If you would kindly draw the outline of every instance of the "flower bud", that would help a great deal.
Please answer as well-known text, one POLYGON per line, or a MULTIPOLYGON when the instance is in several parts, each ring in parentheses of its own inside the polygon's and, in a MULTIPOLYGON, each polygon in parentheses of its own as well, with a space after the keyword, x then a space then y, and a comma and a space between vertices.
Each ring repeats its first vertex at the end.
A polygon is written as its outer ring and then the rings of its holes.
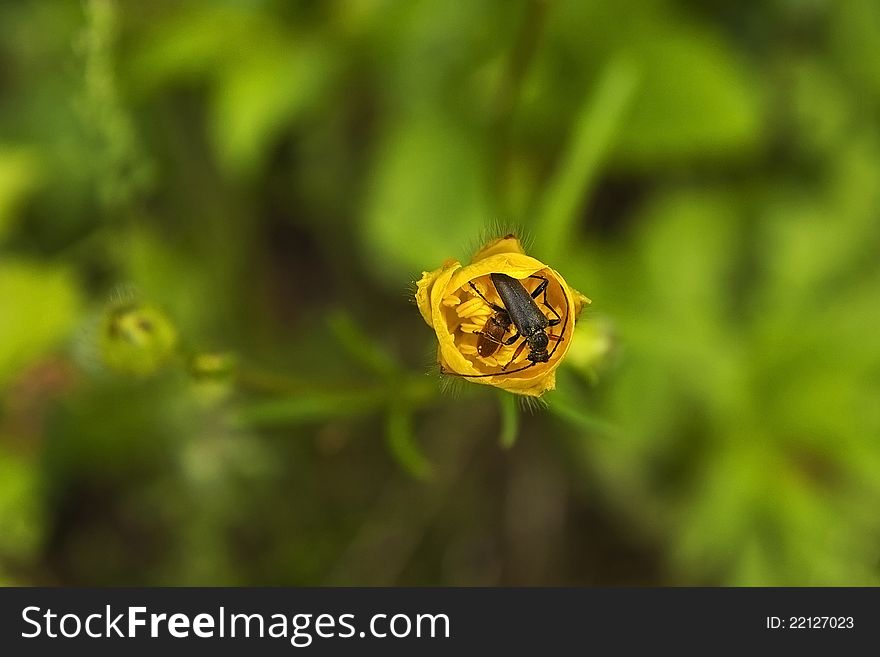
POLYGON ((178 339, 177 330, 169 318, 156 306, 135 301, 129 301, 113 305, 105 311, 101 324, 99 343, 99 347, 102 360, 107 367, 120 373, 137 376, 149 376, 158 371, 173 355, 178 339))
POLYGON ((451 259, 434 272, 425 272, 417 284, 416 303, 426 323, 434 329, 438 342, 438 360, 442 372, 523 395, 538 396, 555 387, 555 371, 570 348, 576 320, 582 309, 590 300, 569 286, 560 274, 543 263, 525 254, 516 236, 509 235, 486 244, 465 267, 451 259), (512 340, 517 330, 506 310, 503 315, 486 302, 501 308, 505 307, 490 277, 494 273, 501 273, 519 280, 531 295, 546 278, 548 287, 534 299, 538 309, 554 325, 546 327, 547 345, 546 363, 537 358, 538 352, 532 353, 532 345, 523 343, 524 338, 512 340), (498 319, 510 326, 501 333, 498 319))

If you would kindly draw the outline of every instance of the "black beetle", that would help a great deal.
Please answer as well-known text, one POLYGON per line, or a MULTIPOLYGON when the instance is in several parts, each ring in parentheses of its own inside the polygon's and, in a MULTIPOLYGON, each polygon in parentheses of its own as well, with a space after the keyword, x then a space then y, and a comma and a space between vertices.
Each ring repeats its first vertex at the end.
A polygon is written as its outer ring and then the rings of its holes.
MULTIPOLYGON (((548 334, 547 329, 564 322, 559 314, 547 301, 548 279, 537 275, 528 276, 542 281, 530 294, 520 280, 502 273, 491 273, 490 277, 502 302, 503 307, 493 303, 470 281, 470 287, 496 313, 487 320, 483 330, 477 332, 480 336, 477 347, 479 356, 490 356, 502 345, 511 345, 522 339, 509 362, 502 366, 500 373, 472 375, 443 372, 469 378, 477 378, 518 372, 548 361, 564 337, 548 334), (516 360, 528 344, 529 350, 527 357, 531 364, 507 372, 508 367, 516 360), (535 301, 540 295, 542 304, 556 317, 549 318, 543 314, 535 301), (508 340, 503 337, 512 324, 517 332, 508 340), (548 352, 548 346, 551 339, 557 343, 553 350, 548 352)), ((568 315, 568 303, 566 299, 565 322, 568 315)))

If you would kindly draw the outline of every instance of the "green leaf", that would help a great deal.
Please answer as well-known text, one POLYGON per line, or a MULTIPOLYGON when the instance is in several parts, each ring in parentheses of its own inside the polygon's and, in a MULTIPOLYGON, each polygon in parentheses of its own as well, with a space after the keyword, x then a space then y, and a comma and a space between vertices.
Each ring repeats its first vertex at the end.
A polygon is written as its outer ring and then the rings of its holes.
POLYGON ((127 62, 127 75, 136 93, 155 94, 159 87, 172 83, 209 77, 235 59, 251 43, 275 37, 275 30, 261 21, 255 13, 242 8, 220 3, 158 15, 158 20, 153 21, 139 33, 139 37, 127 62))
POLYGON ((33 155, 28 151, 20 149, 12 150, 0 146, 0 242, 11 229, 19 206, 36 185, 38 176, 37 164, 33 155))
POLYGON ((0 449, 0 528, 0 556, 20 560, 30 557, 37 547, 41 539, 43 531, 43 521, 37 472, 33 464, 27 462, 0 449))
POLYGON ((387 137, 376 161, 363 226, 363 241, 372 273, 399 289, 402 281, 418 276, 418 272, 438 268, 446 258, 462 255, 462 250, 489 217, 482 165, 476 144, 460 127, 439 117, 421 117, 398 123, 387 137))
POLYGON ((855 87, 869 93, 875 100, 880 99, 880 62, 877 55, 880 38, 880 6, 873 0, 849 0, 829 5, 830 13, 829 29, 831 52, 846 77, 855 82, 855 87))
POLYGON ((594 416, 570 401, 557 397, 548 402, 548 407, 551 413, 572 424, 590 433, 608 436, 614 436, 617 432, 616 428, 606 421, 594 416))
POLYGON ((6 383, 18 370, 56 346, 69 335, 76 319, 80 304, 74 280, 68 271, 58 267, 31 262, 8 260, 0 263, 0 347, 0 386, 6 383))
POLYGON ((252 174, 265 156, 272 139, 299 117, 302 112, 317 100, 329 77, 329 68, 325 53, 312 44, 282 42, 258 49, 223 71, 214 94, 210 130, 214 146, 221 164, 227 171, 242 175, 252 174))
POLYGON ((676 28, 664 37, 647 41, 639 45, 638 62, 644 69, 638 96, 628 116, 626 130, 620 135, 615 158, 618 165, 633 166, 638 168, 664 166, 690 160, 736 156, 753 151, 760 137, 761 119, 761 100, 757 92, 758 86, 751 73, 724 42, 710 33, 676 28))
POLYGON ((559 258, 565 245, 569 243, 581 209, 599 174, 626 115, 626 111, 636 90, 637 72, 632 63, 620 58, 607 66, 595 88, 587 97, 576 117, 566 152, 548 184, 534 227, 537 243, 541 256, 552 262, 559 258))
POLYGON ((646 267, 646 277, 631 281, 633 285, 649 289, 659 307, 683 321, 696 324, 720 320, 724 314, 724 304, 729 297, 729 287, 741 241, 737 226, 739 218, 736 213, 736 207, 729 196, 708 190, 692 191, 685 190, 657 196, 638 218, 645 226, 640 235, 640 247, 646 267))
POLYGON ((397 364, 392 356, 375 343, 375 339, 365 333, 362 329, 347 312, 341 310, 332 314, 328 319, 329 327, 343 348, 352 356, 370 370, 382 376, 389 377, 394 375, 398 370, 397 364))
POLYGON ((728 34, 688 14, 683 7, 660 0, 620 0, 616 2, 556 3, 550 13, 545 49, 535 73, 540 75, 531 83, 529 100, 541 115, 529 118, 545 144, 559 116, 566 116, 572 103, 580 103, 576 90, 598 77, 607 63, 625 52, 639 71, 638 91, 626 116, 625 127, 615 141, 611 164, 612 168, 641 171, 706 161, 724 161, 731 157, 741 158, 755 153, 762 137, 763 102, 761 73, 734 46, 728 34))

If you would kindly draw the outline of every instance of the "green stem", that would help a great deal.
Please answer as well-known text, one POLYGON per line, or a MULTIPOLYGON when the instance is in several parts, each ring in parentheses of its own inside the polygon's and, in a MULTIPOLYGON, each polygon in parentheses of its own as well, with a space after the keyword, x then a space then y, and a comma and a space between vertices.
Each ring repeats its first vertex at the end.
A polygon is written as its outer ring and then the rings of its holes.
POLYGON ((511 448, 514 444, 517 438, 519 429, 519 414, 514 395, 506 392, 499 391, 500 429, 500 437, 499 441, 502 448, 507 449, 511 448))
POLYGON ((389 449, 400 466, 413 477, 420 480, 429 479, 432 475, 432 468, 430 462, 424 454, 413 431, 411 410, 402 404, 392 403, 388 413, 386 423, 386 436, 389 449))
MULTIPOLYGON (((521 94, 523 81, 536 52, 546 19, 550 0, 529 0, 515 41, 502 76, 492 111, 492 120, 495 149, 494 159, 495 165, 492 169, 495 173, 494 180, 495 198, 501 203, 504 196, 503 191, 506 187, 508 173, 507 164, 510 152, 510 138, 512 118, 521 94)), ((501 214, 506 214, 505 208, 500 208, 501 214)))
POLYGON ((253 392, 277 395, 290 395, 302 391, 306 384, 289 376, 251 366, 240 366, 237 371, 236 381, 239 388, 253 392))
POLYGON ((555 415, 568 422, 592 433, 610 437, 617 435, 619 431, 615 426, 604 420, 595 417, 585 412, 580 408, 558 399, 553 399, 549 404, 549 410, 555 415))
POLYGON ((577 116, 568 148, 548 186, 534 226, 534 230, 541 255, 549 262, 558 261, 570 239, 579 214, 598 176, 601 167, 611 149, 614 137, 621 125, 627 108, 637 87, 637 71, 627 59, 617 59, 608 64, 592 94, 583 104, 577 116))
MULTIPOLYGON (((317 390, 312 387, 299 385, 297 390, 275 398, 244 403, 235 411, 234 422, 242 426, 265 426, 294 425, 345 417, 355 417, 377 412, 394 404, 401 404, 408 408, 415 408, 426 405, 437 393, 435 385, 424 377, 413 376, 388 384, 383 384, 351 389, 317 390)), ((266 383, 271 383, 273 379, 267 379, 266 383)), ((283 381, 282 376, 275 381, 283 381)))

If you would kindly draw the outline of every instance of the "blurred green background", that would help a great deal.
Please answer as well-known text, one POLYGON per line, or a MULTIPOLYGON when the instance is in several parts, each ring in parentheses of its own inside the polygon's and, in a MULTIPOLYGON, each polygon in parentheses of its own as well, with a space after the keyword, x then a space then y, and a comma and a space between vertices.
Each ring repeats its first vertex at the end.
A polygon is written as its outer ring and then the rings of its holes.
POLYGON ((376 585, 876 585, 880 583, 880 6, 875 0, 619 0, 473 1, 287 0, 33 2, 0 4, 0 582, 5 584, 376 585), (411 300, 412 281, 450 256, 466 260, 482 239, 509 225, 521 226, 535 254, 593 300, 545 406, 527 407, 491 388, 465 383, 448 389, 433 371, 435 342, 411 300))

